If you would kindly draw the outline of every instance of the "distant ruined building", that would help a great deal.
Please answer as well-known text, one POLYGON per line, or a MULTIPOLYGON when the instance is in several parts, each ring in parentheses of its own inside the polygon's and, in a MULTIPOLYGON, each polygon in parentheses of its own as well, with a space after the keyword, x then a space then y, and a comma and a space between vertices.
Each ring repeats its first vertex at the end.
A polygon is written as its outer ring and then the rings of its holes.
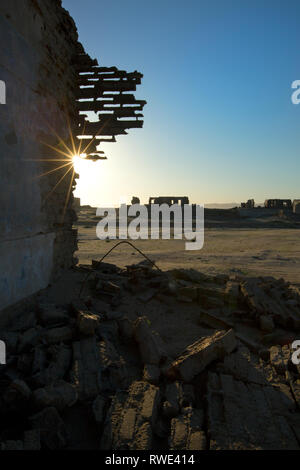
POLYGON ((189 204, 189 198, 186 196, 167 196, 169 197, 164 196, 160 197, 150 197, 149 200, 149 204, 166 204, 170 206, 174 204, 178 204, 183 206, 185 204, 189 204))
POLYGON ((292 203, 291 199, 267 199, 264 204, 265 208, 276 209, 285 209, 292 210, 292 203))

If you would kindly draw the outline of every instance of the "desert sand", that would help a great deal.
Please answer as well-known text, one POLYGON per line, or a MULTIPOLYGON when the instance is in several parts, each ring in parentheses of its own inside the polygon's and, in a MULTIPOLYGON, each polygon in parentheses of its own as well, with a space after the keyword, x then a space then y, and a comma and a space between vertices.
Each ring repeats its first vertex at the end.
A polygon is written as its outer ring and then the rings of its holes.
MULTIPOLYGON (((251 227, 229 227, 205 228, 204 245, 201 250, 189 251, 185 249, 185 240, 139 240, 133 241, 134 245, 147 255, 163 270, 175 268, 193 268, 208 274, 241 274, 249 276, 273 276, 277 278, 282 277, 294 284, 300 285, 300 233, 299 228, 281 228, 267 227, 258 224, 251 227)), ((95 209, 80 211, 78 223, 78 245, 79 249, 76 255, 80 264, 90 264, 92 260, 98 260, 120 240, 100 241, 96 235, 96 227, 98 219, 95 215, 95 209)), ((123 244, 115 249, 105 260, 121 267, 142 261, 143 257, 130 246, 123 244)))

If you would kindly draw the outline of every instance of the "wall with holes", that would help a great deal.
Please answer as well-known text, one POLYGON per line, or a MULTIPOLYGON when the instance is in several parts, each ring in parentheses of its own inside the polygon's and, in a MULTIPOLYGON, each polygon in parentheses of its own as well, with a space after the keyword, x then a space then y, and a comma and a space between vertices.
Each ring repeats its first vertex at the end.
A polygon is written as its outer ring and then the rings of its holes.
POLYGON ((72 187, 74 183, 73 167, 63 153, 70 144, 70 133, 77 113, 75 100, 76 74, 73 64, 75 55, 82 49, 78 41, 76 27, 72 19, 62 7, 59 0, 12 0, 0 3, 0 79, 6 83, 6 104, 0 104, 0 310, 47 286, 51 279, 73 264, 73 254, 76 248, 76 233, 72 228, 74 213, 72 206, 72 187), (58 186, 56 182, 70 169, 58 186), (64 168, 57 168, 66 164, 64 168))

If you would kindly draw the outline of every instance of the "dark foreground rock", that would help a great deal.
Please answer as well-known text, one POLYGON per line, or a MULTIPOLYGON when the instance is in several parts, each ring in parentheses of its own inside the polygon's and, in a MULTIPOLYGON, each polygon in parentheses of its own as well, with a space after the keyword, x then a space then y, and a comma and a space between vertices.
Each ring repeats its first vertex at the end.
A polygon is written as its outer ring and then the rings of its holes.
POLYGON ((271 278, 253 278, 204 275, 194 270, 176 270, 166 273, 158 272, 146 263, 141 263, 122 270, 109 264, 95 264, 95 269, 86 267, 81 275, 84 282, 87 269, 91 277, 80 300, 76 292, 70 304, 58 304, 47 300, 47 289, 41 297, 40 302, 0 332, 0 339, 6 342, 8 361, 0 370, 0 418, 1 422, 0 445, 2 450, 76 449, 140 450, 279 449, 300 449, 300 366, 292 362, 292 342, 300 333, 300 298, 298 290, 284 281, 271 278))

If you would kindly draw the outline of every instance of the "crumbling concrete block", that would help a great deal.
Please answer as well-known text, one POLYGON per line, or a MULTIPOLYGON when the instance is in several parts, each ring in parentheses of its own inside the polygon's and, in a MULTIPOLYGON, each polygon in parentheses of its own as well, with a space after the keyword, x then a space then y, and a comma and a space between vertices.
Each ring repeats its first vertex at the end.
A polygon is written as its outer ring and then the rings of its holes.
POLYGON ((4 341, 5 344, 8 352, 11 354, 15 353, 17 350, 17 346, 19 339, 19 334, 15 332, 3 331, 1 331, 1 340, 4 341))
POLYGON ((30 372, 31 371, 33 358, 31 353, 26 353, 19 355, 18 359, 17 370, 26 375, 28 375, 30 372))
POLYGON ((206 436, 203 430, 203 412, 200 410, 190 408, 186 408, 178 418, 173 418, 171 422, 171 432, 169 442, 170 450, 206 450, 206 436))
MULTIPOLYGON (((272 407, 275 403, 270 400, 269 388, 252 383, 246 384, 241 381, 236 380, 230 375, 209 373, 207 390, 208 416, 208 428, 210 436, 210 449, 232 450, 245 449, 299 449, 299 445, 295 438, 294 434, 288 423, 287 417, 282 415, 282 411, 274 412, 272 407)), ((285 413, 289 413, 288 407, 285 413)))
POLYGON ((24 446, 23 441, 19 440, 13 441, 15 440, 9 440, 2 442, 0 445, 0 450, 5 451, 20 451, 24 450, 24 446))
POLYGON ((0 443, 0 450, 13 451, 19 451, 19 450, 23 451, 39 450, 41 449, 40 438, 40 434, 39 430, 29 430, 24 432, 24 437, 23 441, 21 440, 15 440, 17 441, 10 440, 0 443))
POLYGON ((165 392, 165 396, 166 400, 163 404, 163 413, 165 417, 171 418, 176 417, 179 413, 180 409, 180 405, 182 398, 182 388, 180 383, 178 382, 173 382, 175 383, 167 384, 166 387, 165 392))
POLYGON ((92 407, 92 409, 95 420, 98 424, 102 424, 104 420, 105 416, 105 411, 107 400, 103 397, 104 396, 98 395, 94 401, 92 407))
POLYGON ((213 335, 197 341, 188 347, 178 359, 173 362, 166 372, 166 375, 171 379, 179 378, 185 382, 191 382, 195 376, 202 372, 211 362, 220 359, 222 359, 236 348, 236 338, 233 330, 226 331, 218 331, 213 335))
POLYGON ((102 368, 102 390, 114 391, 120 388, 126 390, 132 381, 132 378, 136 376, 136 371, 134 367, 132 367, 130 363, 126 362, 125 358, 119 353, 114 345, 116 342, 114 343, 107 338, 105 338, 99 342, 99 351, 102 368))
POLYGON ((143 380, 155 385, 157 385, 159 382, 160 375, 160 371, 159 367, 154 364, 146 364, 144 367, 143 376, 143 380))
POLYGON ((121 393, 117 393, 113 400, 111 407, 106 417, 104 429, 101 444, 101 449, 114 449, 123 450, 127 449, 134 450, 144 450, 151 449, 152 445, 152 431, 157 421, 158 411, 160 403, 160 394, 158 388, 146 382, 141 381, 137 381, 132 383, 127 394, 121 393))
POLYGON ((94 398, 98 395, 101 390, 101 372, 103 368, 100 359, 100 351, 96 341, 95 337, 88 337, 73 343, 73 362, 71 374, 71 381, 76 386, 80 400, 84 400, 94 398))
POLYGON ((197 301, 198 297, 198 288, 194 286, 187 286, 179 288, 178 293, 179 296, 181 297, 185 297, 191 300, 192 301, 197 301))
POLYGON ((68 316, 67 312, 60 308, 57 308, 55 304, 40 304, 39 306, 38 313, 38 317, 41 324, 47 327, 50 325, 62 324, 66 323, 71 320, 70 319, 69 314, 68 316))
POLYGON ((48 349, 48 353, 52 356, 51 361, 48 367, 43 367, 45 358, 43 351, 43 356, 36 360, 41 360, 36 366, 39 370, 33 377, 36 383, 40 386, 48 385, 60 379, 64 378, 70 367, 71 363, 72 353, 70 348, 62 343, 61 344, 52 346, 48 349))
POLYGON ((12 403, 17 403, 26 401, 30 398, 32 393, 30 388, 29 387, 25 382, 25 381, 18 379, 16 379, 11 382, 9 386, 5 391, 3 395, 3 400, 4 398, 5 403, 9 404, 12 403))
POLYGON ((144 364, 159 364, 167 358, 167 354, 164 349, 162 341, 158 333, 152 330, 146 317, 141 317, 137 319, 135 324, 134 337, 138 344, 142 360, 144 364))
POLYGON ((35 402, 37 406, 42 408, 47 407, 54 407, 61 411, 65 408, 72 406, 77 402, 78 396, 76 389, 74 386, 62 380, 61 380, 53 384, 48 386, 44 388, 41 388, 34 391, 33 396, 35 402))
POLYGON ((46 331, 44 335, 44 338, 47 344, 54 344, 58 343, 67 342, 71 340, 73 336, 73 330, 72 328, 68 326, 64 326, 64 327, 53 328, 46 331))
POLYGON ((181 406, 184 407, 190 407, 195 405, 195 396, 194 387, 190 384, 183 384, 182 387, 182 395, 181 406))
POLYGON ((41 441, 48 449, 52 450, 57 449, 61 449, 65 447, 67 443, 67 438, 65 426, 63 421, 54 407, 48 407, 39 413, 31 417, 30 420, 34 429, 40 431, 41 441))
POLYGON ((24 332, 19 338, 18 351, 21 353, 29 350, 33 347, 37 345, 40 339, 41 334, 42 330, 37 328, 30 328, 30 329, 24 332))
POLYGON ((87 336, 90 336, 94 334, 99 322, 99 317, 87 311, 79 311, 78 313, 77 322, 77 326, 80 333, 87 336))
POLYGON ((40 440, 41 440, 40 436, 40 432, 38 429, 35 429, 31 430, 25 431, 24 436, 24 440, 23 449, 28 451, 33 450, 40 450, 41 446, 40 440))
POLYGON ((46 347, 43 345, 38 345, 34 350, 34 355, 32 365, 32 374, 36 374, 40 372, 46 368, 47 361, 46 352, 46 347))
POLYGON ((246 346, 240 345, 236 351, 224 358, 223 367, 223 371, 227 374, 231 374, 235 378, 241 381, 263 385, 267 385, 270 383, 274 383, 278 382, 278 376, 270 364, 264 362, 258 355, 251 352, 246 346))
POLYGON ((125 339, 130 340, 133 338, 134 334, 134 327, 133 322, 128 319, 127 317, 124 317, 117 320, 117 322, 120 336, 124 338, 125 339))
POLYGON ((228 281, 226 284, 225 292, 224 293, 226 304, 232 309, 234 309, 238 307, 238 303, 240 294, 240 284, 237 282, 232 281, 228 281))
POLYGON ((259 322, 260 328, 261 330, 269 333, 273 332, 275 327, 274 322, 271 316, 265 315, 261 315, 259 318, 259 322))
POLYGON ((284 375, 286 371, 288 368, 288 364, 291 358, 291 354, 290 350, 288 346, 272 346, 270 349, 270 361, 271 365, 275 368, 278 374, 284 375))

